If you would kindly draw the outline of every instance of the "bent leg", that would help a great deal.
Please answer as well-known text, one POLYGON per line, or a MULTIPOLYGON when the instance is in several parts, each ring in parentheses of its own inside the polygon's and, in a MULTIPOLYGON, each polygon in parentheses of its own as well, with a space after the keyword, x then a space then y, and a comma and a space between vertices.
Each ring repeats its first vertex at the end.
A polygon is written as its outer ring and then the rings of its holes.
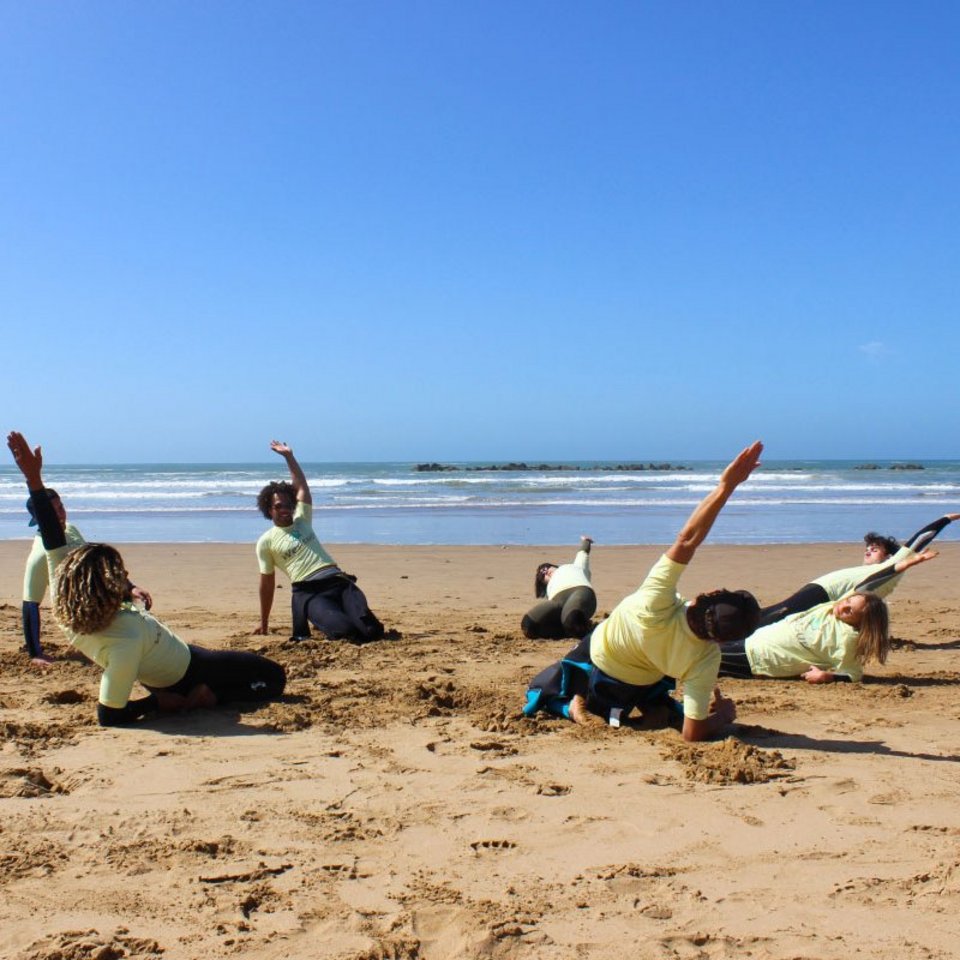
POLYGON ((281 665, 263 656, 250 652, 220 650, 214 651, 190 645, 191 661, 184 678, 176 685, 177 689, 188 688, 183 692, 188 696, 203 685, 209 688, 218 704, 230 701, 265 701, 277 699, 283 692, 286 681, 285 671, 281 665))
POLYGON ((305 609, 309 622, 330 639, 348 639, 353 637, 356 627, 352 617, 344 610, 341 598, 344 590, 338 589, 331 589, 310 596, 306 604, 305 609))
POLYGON ((589 587, 578 587, 570 591, 564 593, 562 599, 561 624, 564 631, 564 636, 573 637, 582 637, 589 628, 590 621, 596 609, 596 593, 589 587))
POLYGON ((341 603, 343 611, 352 621, 356 638, 364 642, 371 642, 381 639, 385 633, 383 625, 370 609, 364 593, 354 583, 348 583, 345 587, 341 596, 341 603))
POLYGON ((811 583, 806 585, 786 599, 778 603, 761 609, 761 613, 758 627, 766 626, 779 621, 790 615, 806 611, 819 604, 829 601, 830 597, 825 589, 818 584, 811 583))
POLYGON ((532 608, 524 617, 521 623, 521 630, 528 639, 560 639, 567 635, 563 632, 562 615, 562 605, 553 600, 545 600, 532 608))

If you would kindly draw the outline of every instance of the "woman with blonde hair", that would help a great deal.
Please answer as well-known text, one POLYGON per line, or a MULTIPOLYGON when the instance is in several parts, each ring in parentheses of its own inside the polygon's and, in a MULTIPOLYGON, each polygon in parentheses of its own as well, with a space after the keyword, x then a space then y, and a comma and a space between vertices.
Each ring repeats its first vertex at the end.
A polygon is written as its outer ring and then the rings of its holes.
POLYGON ((744 640, 721 643, 721 665, 718 675, 743 679, 800 677, 811 683, 863 680, 864 665, 875 660, 883 665, 890 650, 889 615, 885 601, 874 591, 883 587, 889 580, 913 566, 935 558, 938 553, 927 551, 909 556, 876 572, 860 582, 856 589, 837 601, 828 601, 758 629, 744 640))
POLYGON ((126 725, 154 712, 216 706, 230 700, 263 701, 279 698, 285 686, 285 672, 279 664, 253 653, 209 650, 185 643, 164 624, 133 603, 129 579, 120 553, 112 545, 89 543, 70 550, 42 480, 42 455, 39 447, 31 449, 21 433, 11 432, 6 440, 16 462, 27 481, 49 565, 55 618, 74 646, 103 669, 98 706, 98 721, 105 726, 126 725), (147 697, 131 700, 132 689, 137 680, 150 692, 147 697))

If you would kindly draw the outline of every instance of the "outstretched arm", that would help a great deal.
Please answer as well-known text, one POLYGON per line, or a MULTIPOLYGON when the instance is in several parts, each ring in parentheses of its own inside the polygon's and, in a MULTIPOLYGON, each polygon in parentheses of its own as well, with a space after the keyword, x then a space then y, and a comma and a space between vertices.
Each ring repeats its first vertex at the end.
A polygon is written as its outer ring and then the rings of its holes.
POLYGON ((758 441, 742 451, 724 470, 715 489, 705 497, 693 512, 678 535, 676 541, 667 551, 666 556, 675 562, 685 564, 689 563, 698 547, 707 536, 721 510, 736 488, 747 479, 760 462, 763 444, 758 441))
POLYGON ((910 568, 917 565, 934 559, 939 555, 937 551, 923 551, 925 552, 911 554, 894 564, 889 564, 868 576, 854 587, 856 591, 874 591, 880 586, 894 577, 903 573, 910 568))
POLYGON ((282 456, 285 460, 290 473, 291 481, 296 490, 296 498, 298 502, 312 504, 312 498, 307 481, 302 469, 296 459, 290 445, 274 440, 269 444, 272 450, 282 456))
POLYGON ((254 630, 254 635, 267 635, 269 631, 269 619, 276 587, 275 582, 275 573, 261 574, 260 579, 259 594, 261 615, 260 620, 260 626, 254 630))
POLYGON ((960 513, 951 513, 935 520, 918 531, 903 544, 918 554, 923 551, 938 534, 943 529, 953 521, 960 518, 960 513))

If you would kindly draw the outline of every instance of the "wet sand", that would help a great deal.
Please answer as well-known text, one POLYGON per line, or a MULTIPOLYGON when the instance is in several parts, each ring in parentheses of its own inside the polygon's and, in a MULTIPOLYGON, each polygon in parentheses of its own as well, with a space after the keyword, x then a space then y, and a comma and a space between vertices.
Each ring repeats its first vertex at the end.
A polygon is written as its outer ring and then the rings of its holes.
MULTIPOLYGON (((190 642, 262 651, 285 664, 290 680, 283 703, 162 718, 129 730, 100 729, 94 720, 99 671, 68 650, 45 618, 44 643, 60 659, 46 672, 30 668, 20 648, 20 583, 27 542, 0 542, 0 717, 5 732, 0 765, 0 955, 18 960, 189 960, 212 957, 443 960, 458 958, 736 958, 916 960, 957 956, 956 916, 960 903, 960 546, 947 536, 939 559, 910 573, 890 600, 897 650, 860 685, 810 686, 802 682, 724 682, 740 713, 730 738, 690 747, 671 729, 577 727, 557 720, 519 716, 526 680, 573 644, 527 641, 518 630, 537 561, 570 559, 572 548, 331 547, 341 566, 359 575, 373 607, 403 638, 362 647, 321 641, 289 643, 289 585, 280 579, 271 637, 257 637, 257 571, 252 545, 133 545, 122 547, 132 577, 154 594, 155 612, 190 642)), ((859 562, 858 546, 704 547, 680 584, 686 595, 719 585, 753 589, 765 603, 778 599, 821 572, 859 562)), ((602 614, 638 584, 660 550, 596 545, 592 563, 602 614)))

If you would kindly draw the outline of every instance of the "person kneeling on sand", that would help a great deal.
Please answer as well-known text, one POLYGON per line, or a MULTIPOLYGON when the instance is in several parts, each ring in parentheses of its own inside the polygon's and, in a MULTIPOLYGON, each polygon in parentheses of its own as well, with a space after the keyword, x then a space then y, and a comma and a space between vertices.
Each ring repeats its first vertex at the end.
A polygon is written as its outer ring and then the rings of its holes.
POLYGON ((854 590, 838 601, 830 600, 776 622, 759 628, 748 638, 721 643, 720 676, 744 679, 759 678, 802 678, 810 683, 862 680, 865 664, 873 660, 885 663, 890 647, 888 610, 880 594, 890 582, 911 567, 936 558, 937 552, 926 551, 911 554, 874 572, 856 585, 854 590))
POLYGON ((759 441, 742 451, 724 470, 715 489, 701 501, 681 530, 675 542, 656 563, 638 590, 625 599, 559 663, 545 669, 530 683, 524 713, 530 715, 541 709, 584 723, 591 713, 615 722, 635 707, 660 700, 676 680, 683 683, 683 738, 689 741, 701 740, 718 735, 736 718, 735 705, 715 687, 720 663, 720 642, 743 639, 753 632, 759 616, 759 605, 750 592, 719 590, 697 596, 690 604, 676 593, 676 584, 732 493, 757 467, 763 447, 759 441))
POLYGON ((21 434, 11 431, 6 442, 27 482, 48 561, 55 618, 74 646, 103 669, 97 712, 101 726, 125 726, 153 712, 214 707, 226 701, 266 701, 278 698, 284 690, 286 677, 282 666, 264 657, 249 652, 213 651, 185 643, 164 624, 134 604, 122 556, 111 545, 90 543, 70 548, 42 480, 41 448, 31 449, 21 434), (148 697, 131 701, 132 686, 138 681, 151 692, 148 697))
POLYGON ((312 496, 305 476, 289 445, 273 440, 269 447, 286 460, 292 482, 273 482, 265 486, 258 495, 257 504, 264 516, 273 521, 273 526, 259 538, 256 548, 260 572, 260 626, 253 632, 263 635, 269 633, 269 618, 276 588, 275 568, 280 567, 292 581, 293 640, 309 639, 311 623, 330 639, 343 639, 363 643, 383 639, 385 630, 381 622, 369 609, 365 595, 355 584, 355 578, 343 573, 319 541, 312 527, 312 496))
POLYGON ((535 575, 535 595, 542 600, 522 618, 521 629, 526 637, 532 639, 559 639, 583 636, 597 607, 597 599, 591 583, 589 556, 593 540, 586 536, 581 536, 580 548, 572 563, 560 565, 545 562, 538 566, 535 575))

